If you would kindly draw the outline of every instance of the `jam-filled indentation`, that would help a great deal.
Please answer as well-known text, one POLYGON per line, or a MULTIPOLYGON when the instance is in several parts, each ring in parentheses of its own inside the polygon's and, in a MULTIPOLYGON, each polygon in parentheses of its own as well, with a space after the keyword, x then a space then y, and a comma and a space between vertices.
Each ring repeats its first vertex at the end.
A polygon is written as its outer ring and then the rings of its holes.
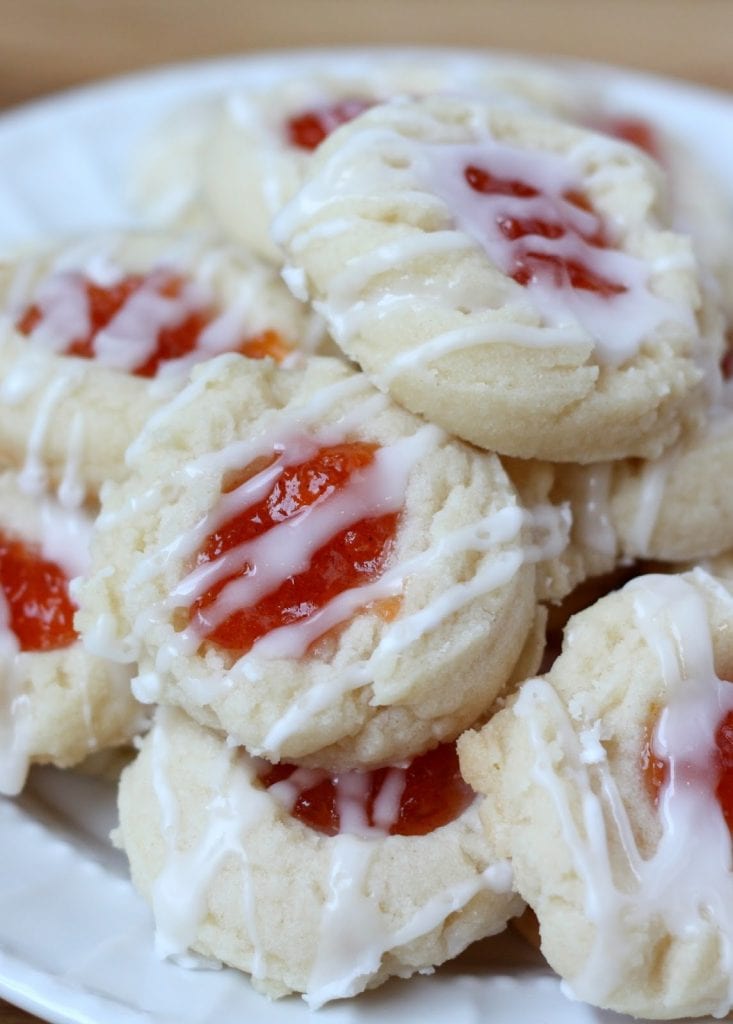
POLYGON ((610 246, 600 218, 585 195, 577 189, 568 188, 557 197, 543 193, 539 188, 519 178, 497 175, 486 167, 470 164, 464 170, 465 181, 474 192, 492 198, 495 226, 508 249, 508 274, 523 287, 537 283, 594 293, 604 299, 627 292, 627 287, 611 278, 594 266, 594 254, 610 246))
POLYGON ((733 711, 729 711, 720 721, 716 729, 713 748, 708 759, 694 764, 676 758, 672 771, 669 761, 653 752, 651 739, 647 740, 641 753, 641 765, 647 791, 655 804, 659 802, 663 790, 673 779, 676 786, 700 786, 714 792, 729 829, 733 836, 733 711))
POLYGON ((0 582, 7 611, 7 625, 16 638, 22 652, 41 652, 65 648, 76 641, 77 635, 73 625, 73 619, 76 608, 69 595, 69 580, 63 569, 56 563, 44 557, 39 548, 0 532, 0 582))
POLYGON ((416 836, 425 835, 453 821, 471 805, 475 795, 460 773, 455 743, 446 743, 411 760, 406 766, 382 768, 364 772, 347 772, 331 774, 323 770, 305 769, 288 764, 272 765, 263 763, 258 777, 266 789, 278 784, 278 795, 297 819, 317 831, 330 836, 344 832, 372 830, 389 835, 416 836))
MULTIPOLYGON (((217 560, 225 568, 212 585, 196 597, 190 608, 190 620, 199 636, 227 650, 245 654, 261 638, 276 629, 307 620, 339 594, 377 579, 382 573, 393 547, 400 512, 358 517, 343 529, 336 527, 328 540, 314 551, 305 570, 279 579, 254 603, 236 608, 222 618, 219 604, 232 581, 256 577, 268 569, 251 558, 246 546, 284 523, 290 527, 282 543, 297 546, 300 526, 303 537, 319 511, 336 492, 344 492, 374 461, 379 446, 363 442, 348 442, 321 448, 305 461, 283 465, 266 494, 228 518, 208 536, 197 556, 197 567, 217 560)), ((252 478, 245 470, 229 482, 230 494, 234 485, 252 478)), ((264 464, 276 467, 283 454, 277 454, 264 464)), ((261 459, 256 466, 258 472, 264 472, 261 459)))
POLYGON ((628 115, 608 117, 601 120, 596 127, 605 134, 635 146, 660 163, 662 157, 660 140, 653 126, 643 118, 628 115))
POLYGON ((374 101, 361 98, 350 98, 328 105, 323 105, 302 111, 290 117, 286 123, 286 135, 289 143, 295 147, 309 151, 313 151, 338 127, 349 122, 374 105, 374 101))
MULTIPOLYGON (((205 333, 221 314, 213 304, 194 291, 191 281, 184 276, 165 269, 158 269, 146 274, 128 274, 111 284, 100 284, 78 273, 59 274, 47 281, 45 300, 32 303, 17 317, 16 326, 19 332, 29 337, 40 326, 72 334, 61 354, 109 362, 99 349, 105 332, 114 335, 114 346, 143 342, 144 355, 128 372, 146 378, 155 377, 163 364, 187 357, 199 349, 205 333), (77 326, 80 319, 84 321, 84 327, 77 326)), ((222 350, 239 352, 251 358, 270 357, 281 363, 292 351, 291 346, 273 329, 248 337, 235 332, 222 350)))

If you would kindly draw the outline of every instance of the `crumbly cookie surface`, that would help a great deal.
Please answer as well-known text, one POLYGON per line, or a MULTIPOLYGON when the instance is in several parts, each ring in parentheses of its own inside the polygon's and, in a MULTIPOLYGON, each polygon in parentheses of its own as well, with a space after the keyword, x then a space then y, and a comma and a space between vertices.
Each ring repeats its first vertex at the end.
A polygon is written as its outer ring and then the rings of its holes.
POLYGON ((662 180, 655 165, 636 148, 567 123, 496 103, 435 96, 424 100, 404 99, 367 111, 329 137, 316 154, 308 181, 276 221, 275 235, 288 252, 287 280, 299 294, 308 294, 323 313, 338 344, 401 403, 472 442, 507 455, 586 463, 631 455, 655 457, 680 434, 682 424, 703 414, 705 371, 721 355, 722 337, 708 337, 701 327, 702 305, 697 267, 690 240, 663 227, 662 180))
MULTIPOLYGON (((179 705, 203 724, 220 727, 253 752, 273 758, 308 759, 325 766, 378 765, 454 737, 486 710, 508 679, 535 617, 534 560, 543 554, 529 536, 527 517, 497 459, 461 444, 400 409, 371 387, 366 378, 334 360, 312 359, 301 369, 289 370, 228 355, 198 368, 189 387, 154 419, 128 454, 131 481, 107 491, 95 544, 95 569, 82 591, 81 625, 92 649, 141 661, 136 693, 179 705), (374 582, 334 596, 318 613, 263 635, 242 655, 207 641, 191 626, 190 609, 209 569, 196 565, 198 551, 225 508, 235 508, 268 482, 262 474, 221 495, 265 459, 264 473, 282 471, 266 462, 284 450, 285 465, 298 444, 322 446, 341 442, 376 444, 380 453, 363 484, 366 496, 353 503, 351 484, 333 497, 358 519, 394 508, 399 518, 388 561, 374 582)), ((276 537, 270 563, 286 576, 294 570, 301 544, 311 544, 337 505, 325 502, 297 528, 264 534, 276 537)), ((560 522, 548 543, 565 543, 560 522)), ((241 597, 247 607, 261 599, 241 597)))
POLYGON ((512 859, 516 886, 540 919, 543 952, 580 999, 649 1019, 727 1013, 731 1003, 730 976, 730 834, 716 796, 713 769, 716 730, 733 705, 731 624, 733 603, 729 586, 698 570, 685 576, 642 576, 569 621, 562 652, 547 675, 527 682, 512 701, 479 733, 468 734, 459 742, 462 768, 469 782, 487 797, 481 809, 494 855, 512 859))
POLYGON ((508 918, 521 911, 521 901, 507 890, 507 867, 490 862, 474 805, 455 820, 423 836, 323 835, 298 821, 258 782, 253 760, 175 710, 162 708, 136 762, 124 772, 119 799, 121 826, 117 837, 129 857, 134 884, 152 904, 160 953, 183 953, 189 948, 249 972, 256 987, 275 997, 291 991, 303 992, 312 1007, 377 986, 390 976, 407 977, 456 955, 473 940, 502 930, 508 918))
MULTIPOLYGON (((24 650, 12 630, 6 598, 0 590, 2 622, 0 633, 0 792, 15 794, 22 788, 30 763, 51 763, 59 767, 71 767, 96 751, 126 743, 140 730, 146 711, 131 697, 129 669, 87 653, 78 639, 53 650, 24 650)), ((61 566, 69 579, 84 571, 88 564, 91 518, 86 512, 63 509, 55 500, 28 496, 20 491, 16 474, 7 472, 0 475, 0 532, 4 549, 6 540, 22 542, 46 560, 61 566)), ((40 600, 35 578, 26 577, 21 580, 7 579, 7 587, 26 589, 28 606, 40 600)), ((48 613, 53 603, 43 605, 40 614, 48 613)))

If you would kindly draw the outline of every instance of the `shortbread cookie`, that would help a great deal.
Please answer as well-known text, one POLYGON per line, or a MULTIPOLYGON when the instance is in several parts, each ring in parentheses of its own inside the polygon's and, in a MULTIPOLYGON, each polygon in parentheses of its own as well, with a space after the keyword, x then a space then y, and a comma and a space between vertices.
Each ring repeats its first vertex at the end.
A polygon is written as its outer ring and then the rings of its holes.
POLYGON ((16 465, 26 464, 26 477, 65 483, 94 494, 103 480, 118 477, 124 468, 123 452, 161 400, 178 389, 193 363, 234 348, 254 357, 270 355, 281 361, 319 342, 322 330, 308 311, 292 298, 273 272, 236 247, 216 245, 200 234, 182 236, 144 235, 94 237, 50 252, 30 253, 0 267, 0 288, 6 313, 0 319, 0 455, 16 465))
POLYGON ((655 457, 680 434, 683 423, 700 417, 705 400, 703 378, 722 353, 722 338, 703 334, 701 293, 691 240, 666 229, 660 220, 662 184, 657 167, 634 147, 562 122, 494 103, 437 97, 424 100, 400 100, 366 112, 328 138, 315 156, 308 182, 278 218, 273 231, 290 259, 286 279, 299 296, 310 295, 326 319, 336 342, 402 404, 468 440, 507 455, 584 463, 630 456, 655 457))
POLYGON ((454 737, 488 708, 509 677, 535 617, 534 562, 567 541, 561 519, 535 521, 520 505, 498 459, 457 442, 394 405, 361 375, 335 360, 313 358, 302 370, 280 370, 272 364, 224 356, 195 370, 191 385, 151 422, 127 455, 133 479, 106 494, 95 550, 96 569, 81 595, 86 642, 102 654, 141 660, 135 691, 142 699, 178 704, 202 724, 219 727, 257 755, 310 761, 328 767, 378 765, 454 737))
POLYGON ((335 785, 322 773, 301 769, 265 789, 273 771, 173 709, 162 708, 136 762, 125 771, 121 784, 119 841, 130 859, 133 881, 153 907, 159 954, 176 955, 192 949, 251 973, 254 986, 274 997, 301 991, 312 1007, 374 987, 391 976, 408 977, 455 956, 472 941, 503 930, 508 918, 521 911, 522 902, 510 893, 511 875, 506 864, 491 864, 473 796, 449 758, 433 758, 421 770, 387 769, 377 775, 345 773, 335 785), (420 788, 423 784, 439 788, 437 796, 420 788), (311 813, 303 809, 303 796, 310 797, 311 813), (421 795, 427 802, 420 808, 413 804, 421 795), (364 803, 371 792, 371 814, 364 803))
POLYGON ((398 95, 423 95, 436 92, 498 94, 524 104, 565 113, 576 110, 578 102, 569 77, 537 62, 490 58, 443 59, 438 53, 428 58, 396 59, 385 54, 378 58, 346 61, 341 71, 306 70, 274 82, 211 99, 173 113, 142 149, 134 175, 134 197, 137 205, 160 222, 213 223, 224 233, 241 241, 275 263, 282 263, 282 252, 269 235, 271 220, 301 185, 314 150, 332 130, 368 108, 398 95))
POLYGON ((69 581, 88 569, 91 520, 86 513, 61 508, 54 500, 26 496, 19 491, 17 475, 7 472, 0 475, 0 620, 0 792, 13 795, 21 790, 30 763, 50 763, 66 768, 84 760, 91 752, 128 742, 140 729, 146 713, 130 694, 130 670, 85 652, 72 625, 75 606, 69 594, 69 581))
POLYGON ((460 743, 461 767, 470 784, 486 796, 481 812, 494 856, 511 858, 517 889, 538 914, 544 953, 577 997, 604 1007, 648 1018, 726 1015, 732 1004, 733 874, 731 867, 733 687, 733 589, 700 570, 681 576, 642 576, 569 621, 562 653, 547 676, 528 681, 506 708, 479 733, 468 734, 460 743))

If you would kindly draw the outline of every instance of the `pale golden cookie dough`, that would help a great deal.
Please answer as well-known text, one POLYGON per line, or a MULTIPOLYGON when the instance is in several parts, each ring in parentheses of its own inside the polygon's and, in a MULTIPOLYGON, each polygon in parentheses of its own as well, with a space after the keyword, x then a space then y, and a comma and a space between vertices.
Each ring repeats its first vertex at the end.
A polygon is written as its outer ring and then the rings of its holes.
POLYGON ((189 948, 250 973, 255 987, 272 997, 302 991, 312 1007, 377 986, 391 976, 408 977, 453 957, 474 940, 504 930, 507 919, 522 911, 522 902, 508 891, 510 876, 506 864, 493 864, 488 857, 475 803, 450 823, 424 836, 324 836, 296 820, 255 779, 256 766, 244 751, 234 749, 178 711, 162 708, 136 762, 124 772, 119 795, 120 829, 116 838, 129 857, 134 885, 152 905, 160 954, 182 954, 189 948))
POLYGON ((308 181, 277 219, 273 234, 287 252, 286 280, 298 296, 309 296, 325 317, 335 341, 401 403, 471 442, 507 455, 583 463, 633 456, 656 457, 679 436, 684 424, 704 417, 705 377, 722 352, 722 337, 705 334, 698 268, 690 239, 670 231, 663 220, 664 184, 657 167, 634 147, 564 122, 502 104, 434 96, 423 100, 399 100, 368 111, 332 134, 314 156, 308 181), (613 247, 593 252, 614 266, 628 291, 600 300, 577 288, 522 287, 486 253, 476 199, 463 178, 464 166, 497 158, 507 180, 530 173, 566 182, 564 193, 585 195, 610 232, 613 247))
MULTIPOLYGON (((340 361, 315 358, 299 369, 281 370, 266 362, 225 355, 196 369, 191 384, 150 423, 128 454, 131 480, 106 491, 94 549, 95 569, 81 591, 80 621, 91 650, 141 662, 135 691, 142 699, 181 706, 201 724, 220 728, 254 753, 330 767, 373 766, 417 753, 458 734, 487 710, 510 676, 535 619, 534 561, 543 555, 542 547, 497 458, 463 445, 400 409, 340 361), (187 629, 191 599, 179 594, 207 532, 207 517, 220 505, 222 483, 292 434, 374 442, 405 466, 406 488, 395 544, 375 593, 401 597, 396 617, 389 623, 354 590, 356 607, 346 613, 338 630, 308 646, 323 627, 306 619, 304 631, 265 636, 253 651, 238 658, 187 629)), ((565 543, 562 522, 543 532, 549 545, 565 543)))
MULTIPOLYGON (((50 763, 65 769, 84 760, 90 753, 129 742, 141 729, 148 713, 130 694, 130 669, 86 653, 80 641, 58 650, 22 652, 12 632, 4 624, 0 630, 0 792, 15 794, 22 788, 30 763, 50 763)), ((5 472, 0 477, 0 530, 8 536, 41 548, 42 556, 61 565, 71 578, 88 564, 88 549, 91 520, 87 513, 62 509, 55 501, 21 493, 16 474, 5 472)), ((5 613, 5 604, 0 591, 0 607, 5 613)))
MULTIPOLYGON (((239 247, 214 241, 210 234, 102 234, 56 248, 19 254, 15 261, 0 264, 0 291, 3 313, 0 317, 0 457, 21 468, 41 486, 59 484, 70 490, 95 497, 103 481, 124 476, 124 452, 153 411, 180 388, 194 362, 206 357, 201 351, 163 364, 153 380, 126 373, 126 346, 116 343, 93 360, 63 355, 64 336, 43 323, 28 337, 15 329, 15 324, 57 276, 80 274, 102 284, 113 283, 125 275, 164 269, 190 279, 202 304, 212 303, 220 312, 209 335, 209 356, 226 349, 234 338, 252 338, 271 328, 297 351, 320 345, 324 338, 319 321, 289 294, 273 271, 239 247)), ((139 322, 142 331, 158 313, 150 309, 139 322)), ((65 331, 76 314, 72 312, 59 317, 65 331)), ((126 327, 136 337, 137 321, 126 327)))
POLYGON ((733 932, 729 833, 716 799, 709 769, 698 776, 700 760, 686 766, 686 758, 702 758, 699 742, 709 715, 711 732, 733 702, 727 680, 733 678, 733 588, 699 570, 682 576, 641 576, 569 621, 562 652, 547 675, 527 682, 480 733, 468 733, 458 742, 462 771, 471 785, 486 796, 481 811, 493 855, 512 860, 516 888, 539 917, 543 952, 577 998, 624 1013, 653 1018, 722 1015, 729 1010, 732 994, 728 952, 733 932), (663 786, 656 807, 646 765, 653 736, 655 758, 664 741, 681 780, 678 787, 663 786))

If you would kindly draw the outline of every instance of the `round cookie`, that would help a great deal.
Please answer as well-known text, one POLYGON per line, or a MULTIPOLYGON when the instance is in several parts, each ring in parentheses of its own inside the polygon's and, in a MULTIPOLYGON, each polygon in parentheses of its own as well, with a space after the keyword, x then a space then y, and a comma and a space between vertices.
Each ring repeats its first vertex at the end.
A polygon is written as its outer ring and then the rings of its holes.
POLYGON ((19 491, 17 474, 6 472, 0 475, 0 620, 0 674, 0 792, 13 795, 22 789, 30 763, 50 763, 65 768, 83 761, 90 753, 129 742, 140 730, 147 715, 131 695, 130 669, 86 653, 72 626, 74 606, 69 595, 69 580, 88 569, 91 517, 83 511, 63 509, 54 500, 28 496, 19 491))
MULTIPOLYGON (((153 906, 159 954, 176 956, 192 949, 250 973, 255 986, 273 997, 302 991, 312 1009, 383 983, 389 976, 408 977, 453 957, 475 939, 501 931, 509 918, 522 910, 522 902, 510 892, 510 875, 505 864, 494 864, 488 859, 475 801, 453 819, 424 835, 387 835, 387 829, 364 825, 362 805, 353 788, 364 789, 357 773, 339 782, 342 831, 325 836, 297 819, 282 804, 291 782, 281 782, 268 792, 258 780, 258 763, 174 709, 161 709, 135 763, 124 772, 119 794, 120 828, 116 838, 129 857, 134 884, 153 906), (279 788, 286 791, 279 799, 272 794, 279 788)), ((386 780, 379 793, 385 795, 390 817, 395 802, 386 780)), ((404 774, 393 770, 393 783, 404 774)))
POLYGON ((534 562, 567 542, 562 518, 536 524, 520 505, 498 459, 455 441, 391 403, 357 373, 338 361, 312 357, 302 369, 282 370, 267 362, 224 356, 196 369, 191 384, 152 421, 127 454, 132 479, 106 491, 95 544, 95 570, 81 591, 81 621, 87 643, 102 654, 141 662, 135 693, 142 699, 179 705, 202 724, 220 728, 254 753, 336 768, 384 764, 454 737, 488 708, 509 677, 535 617, 534 562), (351 458, 362 460, 359 468, 347 469, 351 458))
POLYGON ((496 94, 513 97, 516 102, 562 112, 574 110, 577 105, 569 78, 538 62, 464 56, 461 60, 433 54, 428 58, 381 55, 375 58, 353 58, 329 73, 314 65, 303 72, 238 91, 174 112, 142 149, 134 173, 134 199, 147 215, 165 221, 210 223, 273 262, 282 264, 282 252, 270 236, 270 222, 301 184, 315 148, 334 128, 362 111, 397 95, 422 95, 442 91, 496 94))
POLYGON ((733 610, 731 587, 699 570, 682 576, 641 576, 569 621, 561 654, 547 675, 527 682, 480 733, 466 734, 459 743, 462 771, 471 785, 486 796, 481 811, 493 855, 511 859, 516 887, 539 917, 543 952, 577 998, 618 1011, 652 1019, 726 1014, 733 1000, 733 874, 731 870, 730 733, 733 714, 733 610))
POLYGON ((231 244, 221 245, 201 233, 175 236, 156 234, 106 235, 89 238, 58 249, 26 253, 0 267, 0 288, 4 309, 0 322, 0 453, 8 462, 25 467, 28 484, 63 483, 66 489, 95 494, 105 478, 118 478, 124 470, 124 451, 153 410, 178 389, 194 362, 237 347, 254 356, 272 355, 282 361, 319 343, 323 336, 317 320, 287 292, 273 271, 231 244))
POLYGON ((308 182, 275 221, 274 235, 288 253, 286 279, 298 296, 310 295, 342 349, 401 403, 467 440, 507 455, 584 463, 633 456, 655 457, 704 413, 706 372, 721 357, 722 339, 703 332, 701 291, 691 240, 666 229, 661 219, 663 183, 654 164, 633 147, 561 121, 496 103, 445 97, 399 100, 363 113, 324 142, 314 158, 308 182))

